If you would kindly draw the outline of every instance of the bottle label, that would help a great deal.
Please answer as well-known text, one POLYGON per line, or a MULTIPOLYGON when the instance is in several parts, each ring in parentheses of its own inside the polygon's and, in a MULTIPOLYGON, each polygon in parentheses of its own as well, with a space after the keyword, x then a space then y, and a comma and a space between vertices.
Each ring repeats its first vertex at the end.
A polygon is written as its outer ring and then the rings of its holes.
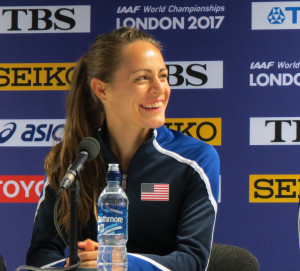
POLYGON ((104 204, 98 207, 98 224, 97 222, 98 230, 98 234, 103 235, 121 235, 126 236, 127 228, 127 206, 119 203, 118 205, 106 204, 104 204))

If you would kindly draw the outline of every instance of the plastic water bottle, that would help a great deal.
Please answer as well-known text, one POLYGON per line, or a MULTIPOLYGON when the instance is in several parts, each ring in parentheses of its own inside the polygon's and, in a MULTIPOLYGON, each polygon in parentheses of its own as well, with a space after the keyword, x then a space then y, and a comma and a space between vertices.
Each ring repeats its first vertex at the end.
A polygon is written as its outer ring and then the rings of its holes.
POLYGON ((99 247, 97 261, 97 271, 112 271, 116 270, 121 271, 126 271, 128 267, 126 243, 128 236, 127 224, 128 210, 128 199, 124 191, 120 185, 121 179, 121 175, 118 164, 109 164, 108 171, 106 175, 106 181, 107 185, 98 198, 98 218, 97 227, 99 247))

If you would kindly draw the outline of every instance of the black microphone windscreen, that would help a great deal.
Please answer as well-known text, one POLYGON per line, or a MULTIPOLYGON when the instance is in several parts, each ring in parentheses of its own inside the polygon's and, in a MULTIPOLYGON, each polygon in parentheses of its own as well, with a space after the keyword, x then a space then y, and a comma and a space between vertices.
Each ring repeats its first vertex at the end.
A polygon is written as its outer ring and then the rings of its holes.
POLYGON ((217 244, 213 243, 209 265, 207 271, 259 271, 260 269, 259 264, 255 256, 249 251, 243 248, 236 246, 221 244, 217 244))
POLYGON ((85 151, 88 153, 88 157, 87 161, 93 160, 99 154, 100 150, 100 146, 98 140, 92 137, 87 137, 82 139, 78 146, 78 150, 77 148, 78 153, 85 151))

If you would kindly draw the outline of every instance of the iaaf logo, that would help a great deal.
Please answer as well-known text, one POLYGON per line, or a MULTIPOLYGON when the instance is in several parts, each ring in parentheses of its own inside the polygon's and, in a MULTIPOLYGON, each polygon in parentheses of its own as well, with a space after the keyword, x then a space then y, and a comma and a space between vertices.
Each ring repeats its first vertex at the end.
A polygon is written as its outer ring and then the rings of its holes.
POLYGON ((38 202, 40 196, 44 181, 44 176, 42 175, 25 176, 13 175, 7 176, 0 176, 0 203, 33 203, 38 202))
POLYGON ((65 119, 42 120, 44 119, 36 120, 38 119, 32 120, 29 119, 17 120, 0 120, 0 147, 22 147, 26 146, 33 147, 41 147, 52 146, 61 141, 65 124, 65 119))
POLYGON ((20 6, 18 7, 14 6, 0 7, 0 33, 8 34, 21 33, 57 33, 61 32, 65 33, 82 32, 90 32, 90 5, 75 5, 73 6, 20 6))
POLYGON ((300 29, 300 21, 298 21, 298 13, 300 10, 300 1, 291 1, 287 2, 252 2, 252 30, 285 29, 300 29))
POLYGON ((252 62, 250 65, 250 69, 269 69, 274 66, 275 62, 276 61, 272 61, 268 62, 252 62))
POLYGON ((275 69, 282 70, 299 69, 300 65, 300 61, 289 62, 287 61, 276 61, 278 62, 272 61, 267 62, 265 61, 263 62, 251 62, 250 66, 250 70, 254 70, 249 77, 249 86, 254 87, 258 86, 259 87, 264 87, 281 86, 285 87, 289 86, 294 85, 298 87, 300 86, 300 73, 290 72, 277 72, 259 71, 259 73, 255 72, 255 70, 266 70, 275 69))
POLYGON ((141 9, 141 6, 130 6, 128 7, 124 6, 119 6, 117 10, 118 15, 120 13, 135 13, 141 9))
POLYGON ((204 89, 223 88, 223 61, 179 61, 175 62, 166 62, 169 74, 169 84, 172 89, 204 89))
POLYGON ((299 69, 300 65, 300 60, 292 62, 286 61, 278 61, 276 66, 275 64, 275 61, 271 61, 267 62, 266 61, 260 62, 251 62, 250 67, 251 70, 260 69, 266 69, 276 68, 277 65, 277 69, 299 69))

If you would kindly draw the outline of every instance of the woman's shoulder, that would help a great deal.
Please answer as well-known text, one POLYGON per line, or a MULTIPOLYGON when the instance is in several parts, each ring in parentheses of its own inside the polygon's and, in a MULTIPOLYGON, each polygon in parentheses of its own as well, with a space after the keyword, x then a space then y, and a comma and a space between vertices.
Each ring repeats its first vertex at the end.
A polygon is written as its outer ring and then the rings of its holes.
POLYGON ((218 159, 218 154, 213 146, 205 142, 188 135, 184 134, 180 132, 163 126, 163 127, 159 128, 157 132, 157 140, 160 145, 164 148, 179 154, 185 157, 193 160, 197 160, 210 157, 212 159, 218 159))

